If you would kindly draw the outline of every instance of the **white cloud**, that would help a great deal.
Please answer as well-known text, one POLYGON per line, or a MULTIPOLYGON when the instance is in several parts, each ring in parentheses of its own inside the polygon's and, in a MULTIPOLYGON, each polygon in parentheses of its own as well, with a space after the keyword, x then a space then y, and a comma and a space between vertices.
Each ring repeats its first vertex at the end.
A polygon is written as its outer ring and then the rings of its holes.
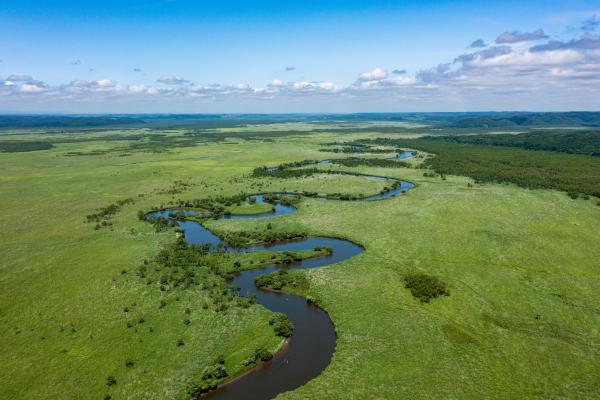
POLYGON ((19 87, 19 91, 22 93, 39 93, 44 91, 45 89, 44 87, 33 84, 24 84, 19 87))
POLYGON ((360 74, 358 78, 359 80, 364 82, 368 81, 372 81, 386 79, 388 75, 386 71, 383 69, 379 68, 375 68, 373 71, 369 72, 364 72, 360 74))
POLYGON ((112 81, 108 79, 102 79, 97 81, 96 82, 97 86, 102 88, 113 87, 115 86, 115 83, 112 81))
POLYGON ((339 88, 334 84, 335 83, 330 82, 321 82, 317 85, 322 89, 327 90, 334 90, 339 88))
POLYGON ((499 55, 495 57, 488 58, 478 57, 466 62, 466 65, 473 67, 491 67, 514 66, 539 66, 569 64, 582 61, 584 57, 582 53, 572 50, 560 50, 541 52, 531 52, 527 49, 526 51, 514 52, 499 55))
POLYGON ((269 84, 270 87, 281 87, 285 86, 284 82, 280 80, 277 79, 272 81, 269 84))
POLYGON ((147 92, 148 88, 144 85, 130 85, 128 88, 130 93, 143 93, 147 92))

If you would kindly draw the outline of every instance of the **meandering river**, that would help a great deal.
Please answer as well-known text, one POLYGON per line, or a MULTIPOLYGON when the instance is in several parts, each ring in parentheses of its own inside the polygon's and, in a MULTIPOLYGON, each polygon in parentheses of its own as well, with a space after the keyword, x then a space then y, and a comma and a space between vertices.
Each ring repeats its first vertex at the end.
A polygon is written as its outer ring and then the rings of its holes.
MULTIPOLYGON (((293 251, 313 249, 317 247, 328 247, 333 250, 329 256, 307 259, 292 265, 270 265, 263 268, 241 271, 229 282, 229 286, 239 287, 241 296, 255 295, 257 303, 272 311, 284 313, 294 325, 293 335, 282 349, 274 355, 273 359, 203 395, 202 398, 225 400, 241 399, 252 400, 263 400, 270 399, 281 393, 301 386, 319 375, 329 364, 335 350, 336 342, 336 333, 332 322, 325 311, 307 302, 305 298, 287 293, 258 289, 255 285, 255 280, 258 276, 276 271, 283 268, 292 269, 306 269, 322 267, 346 260, 359 254, 364 250, 361 246, 346 240, 322 237, 311 237, 299 240, 259 245, 243 248, 235 248, 227 245, 217 236, 201 224, 195 221, 179 220, 178 224, 183 231, 186 242, 190 245, 209 244, 213 247, 230 252, 250 252, 262 250, 279 251, 293 251)), ((358 175, 397 183, 397 186, 378 194, 354 201, 374 201, 393 197, 413 187, 413 184, 389 177, 363 174, 358 175)), ((229 215, 219 217, 223 219, 269 218, 288 215, 295 211, 295 207, 275 204, 272 212, 254 215, 229 215)), ((149 214, 150 218, 168 218, 170 213, 182 212, 190 216, 199 212, 187 210, 162 210, 149 214)), ((411 152, 406 152, 389 159, 400 160, 413 156, 411 152)), ((258 204, 265 203, 262 193, 249 196, 254 198, 258 204)), ((319 164, 327 163, 331 160, 321 160, 319 164)))

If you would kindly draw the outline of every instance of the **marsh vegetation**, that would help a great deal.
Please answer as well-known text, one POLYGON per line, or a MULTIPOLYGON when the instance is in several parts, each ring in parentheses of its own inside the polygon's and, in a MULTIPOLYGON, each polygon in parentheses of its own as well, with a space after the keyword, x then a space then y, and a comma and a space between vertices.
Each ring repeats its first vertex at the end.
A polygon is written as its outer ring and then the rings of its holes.
MULTIPOLYGON (((265 287, 293 292, 318 302, 329 313, 337 335, 336 353, 326 373, 282 397, 287 399, 346 398, 349 392, 361 398, 428 397, 495 398, 500 391, 509 397, 560 398, 595 398, 599 354, 596 344, 598 298, 593 261, 600 258, 596 235, 600 225, 597 157, 593 154, 593 140, 562 137, 546 141, 538 135, 483 137, 490 130, 449 126, 482 123, 431 115, 431 125, 421 128, 363 126, 360 120, 341 124, 315 119, 319 124, 274 127, 250 121, 211 121, 192 127, 151 125, 146 130, 101 128, 2 131, 2 141, 18 141, 34 151, 2 151, 2 264, 0 349, 4 357, 4 397, 17 399, 74 398, 188 398, 274 357, 285 338, 286 324, 276 320, 269 324, 273 314, 226 283, 229 277, 279 261, 278 268, 294 265, 296 257, 316 262, 314 247, 299 252, 261 251, 235 254, 185 246, 175 236, 180 214, 151 225, 143 217, 152 208, 203 208, 216 214, 269 212, 273 204, 253 204, 241 195, 272 192, 274 202, 291 202, 299 211, 264 221, 197 218, 226 241, 240 245, 319 235, 343 237, 365 245, 363 254, 325 268, 269 274, 256 281, 265 287), (310 165, 302 160, 324 159, 323 144, 334 142, 339 149, 358 143, 374 147, 420 149, 428 155, 388 166, 362 162, 310 165), (364 197, 392 183, 365 179, 361 174, 389 176, 413 182, 418 186, 403 196, 383 202, 324 201, 320 198, 364 197), (482 134, 458 139, 414 139, 415 135, 453 136, 466 132, 482 134), (291 165, 278 177, 257 166, 291 165), (286 192, 306 193, 302 199, 276 197, 286 192), (435 354, 435 368, 423 362, 435 354), (92 229, 104 223, 111 229, 92 229), (69 152, 89 155, 66 157, 69 152)), ((594 122, 586 116, 569 116, 568 121, 594 122)), ((364 158, 385 158, 374 153, 364 158)))

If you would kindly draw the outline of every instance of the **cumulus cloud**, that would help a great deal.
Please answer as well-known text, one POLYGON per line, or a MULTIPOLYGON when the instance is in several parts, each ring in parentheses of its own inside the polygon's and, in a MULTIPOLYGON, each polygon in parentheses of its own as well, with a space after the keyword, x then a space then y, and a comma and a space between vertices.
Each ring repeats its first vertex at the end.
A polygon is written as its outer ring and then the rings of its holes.
POLYGON ((34 79, 30 76, 29 75, 13 74, 14 75, 9 75, 6 79, 6 80, 15 82, 30 81, 34 79))
POLYGON ((535 46, 530 49, 533 52, 540 52, 564 49, 592 50, 600 49, 600 36, 593 36, 589 35, 582 38, 577 39, 573 39, 565 42, 561 41, 551 41, 547 43, 535 46))
POLYGON ((392 74, 399 75, 404 75, 408 72, 404 69, 394 69, 392 72, 392 74))
POLYGON ((419 81, 426 83, 430 83, 438 81, 447 78, 451 70, 451 63, 443 63, 431 68, 423 69, 418 72, 416 76, 419 81))
POLYGON ((19 87, 19 91, 23 93, 37 93, 45 91, 45 87, 40 85, 34 84, 26 84, 28 83, 24 84, 19 87))
POLYGON ((296 67, 290 66, 286 67, 285 66, 285 71, 292 71, 296 70, 296 67))
POLYGON ((115 85, 116 84, 112 81, 108 79, 103 79, 96 81, 96 83, 99 87, 107 88, 105 87, 114 87, 115 85))
POLYGON ((167 85, 182 85, 188 83, 189 83, 189 81, 185 79, 175 76, 164 76, 157 79, 157 82, 167 85))
POLYGON ((485 47, 487 46, 483 39, 477 39, 471 43, 469 47, 472 48, 478 48, 485 47))
POLYGON ((280 80, 276 79, 276 80, 271 81, 268 86, 271 87, 282 87, 284 86, 284 82, 280 80))
POLYGON ((463 62, 465 64, 469 64, 470 62, 488 59, 511 53, 513 49, 509 46, 492 46, 492 47, 472 53, 464 54, 456 58, 455 61, 463 62))
POLYGON ((494 41, 498 44, 509 44, 521 42, 531 41, 543 39, 548 38, 542 29, 539 29, 532 32, 522 32, 518 31, 504 32, 494 41))
POLYGON ((359 74, 358 79, 360 81, 366 82, 371 81, 376 81, 380 80, 385 79, 388 77, 387 71, 383 69, 379 68, 376 68, 370 72, 364 72, 359 74))

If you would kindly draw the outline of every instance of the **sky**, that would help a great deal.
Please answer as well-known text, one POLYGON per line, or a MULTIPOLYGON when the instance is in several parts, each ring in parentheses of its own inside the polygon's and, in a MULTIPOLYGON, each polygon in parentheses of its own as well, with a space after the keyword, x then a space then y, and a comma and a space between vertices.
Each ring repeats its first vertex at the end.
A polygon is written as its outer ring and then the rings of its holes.
POLYGON ((148 0, 120 1, 0 0, 0 112, 59 113, 214 113, 469 111, 535 111, 600 110, 600 0, 511 1, 423 1, 328 1, 264 0, 260 1, 148 0))

